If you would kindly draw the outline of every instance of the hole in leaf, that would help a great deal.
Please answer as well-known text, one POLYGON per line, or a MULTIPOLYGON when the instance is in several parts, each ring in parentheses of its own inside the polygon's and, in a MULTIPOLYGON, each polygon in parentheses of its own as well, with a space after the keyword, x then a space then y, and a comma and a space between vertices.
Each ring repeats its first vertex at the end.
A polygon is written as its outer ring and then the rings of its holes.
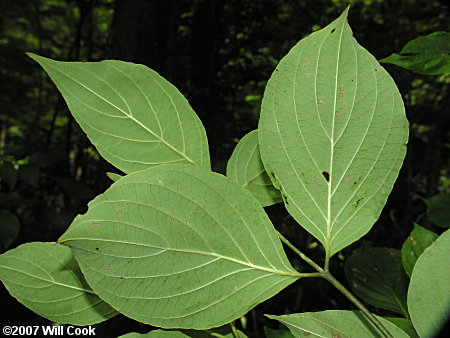
POLYGON ((94 249, 98 251, 100 249, 98 247, 94 249))
POLYGON ((322 174, 327 182, 329 182, 329 173, 327 171, 323 171, 322 174))
POLYGON ((334 33, 335 32, 335 28, 334 27, 331 31, 331 33, 334 33))

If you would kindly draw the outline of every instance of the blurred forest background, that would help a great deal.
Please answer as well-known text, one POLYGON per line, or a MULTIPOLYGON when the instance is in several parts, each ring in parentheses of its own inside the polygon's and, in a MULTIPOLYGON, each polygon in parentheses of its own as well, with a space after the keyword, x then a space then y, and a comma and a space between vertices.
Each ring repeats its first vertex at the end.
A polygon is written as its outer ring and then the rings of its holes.
MULTIPOLYGON (((88 201, 111 185, 105 173, 118 171, 102 159, 73 119, 57 89, 39 66, 24 54, 28 51, 59 60, 95 61, 105 59, 116 59, 145 64, 173 83, 186 97, 203 122, 208 136, 213 169, 224 174, 227 161, 240 138, 257 127, 261 98, 267 81, 279 60, 303 37, 333 21, 349 3, 342 0, 28 0, 0 0, 0 201, 1 217, 13 214, 21 226, 9 231, 9 237, 0 239, 0 253, 28 241, 55 241, 66 229, 75 215, 86 211, 88 201)), ((372 244, 399 249, 417 220, 430 229, 442 233, 423 216, 426 207, 422 199, 450 191, 449 154, 450 74, 431 76, 422 75, 391 65, 383 65, 393 77, 403 96, 410 125, 410 137, 407 156, 398 180, 379 221, 364 239, 372 244)), ((437 31, 448 31, 450 27, 450 13, 446 0, 362 0, 352 2, 349 21, 357 41, 378 59, 399 51, 409 40, 437 31)), ((314 279, 296 283, 272 299, 258 306, 247 315, 246 334, 259 337, 263 325, 276 328, 277 324, 264 317, 264 313, 279 314, 330 309, 351 309, 352 305, 325 281, 314 279)), ((266 208, 276 227, 317 262, 323 261, 323 251, 312 238, 296 224, 280 204, 266 208)), ((2 284, 0 316, 5 324, 48 325, 48 321, 34 314, 11 297, 2 284)), ((97 325, 97 336, 115 336, 132 331, 148 332, 150 327, 118 315, 111 320, 97 325)), ((343 263, 358 243, 342 251, 333 259, 331 269, 341 281, 345 282, 342 270, 343 263)), ((375 313, 384 315, 388 312, 369 307, 375 313)), ((301 262, 291 256, 294 266, 300 267, 301 262)))

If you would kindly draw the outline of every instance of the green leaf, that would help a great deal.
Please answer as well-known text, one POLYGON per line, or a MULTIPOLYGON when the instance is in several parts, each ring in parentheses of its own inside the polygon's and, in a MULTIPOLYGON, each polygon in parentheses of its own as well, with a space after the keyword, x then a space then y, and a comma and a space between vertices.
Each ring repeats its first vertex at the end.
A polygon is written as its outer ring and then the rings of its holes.
POLYGON ((228 162, 226 172, 227 172, 227 176, 246 188, 258 199, 262 206, 269 206, 281 202, 281 198, 280 191, 273 186, 270 179, 267 174, 261 160, 258 142, 258 133, 256 129, 247 134, 239 141, 228 162))
POLYGON ((428 247, 418 259, 412 273, 410 284, 408 291, 408 308, 412 322, 419 336, 423 338, 428 337, 433 337, 443 325, 448 318, 450 311, 450 249, 450 230, 446 230, 432 245, 428 247))
POLYGON ((408 42, 398 54, 394 53, 379 61, 381 62, 393 64, 418 73, 428 75, 435 75, 445 73, 450 73, 450 33, 446 32, 435 32, 426 36, 420 37, 408 42))
POLYGON ((402 260, 403 266, 408 276, 411 276, 414 266, 417 260, 427 247, 429 247, 438 237, 438 235, 414 223, 414 228, 410 235, 406 240, 403 245, 401 250, 402 256, 402 260))
POLYGON ((0 256, 0 278, 11 295, 24 305, 41 316, 60 324, 70 324, 82 326, 96 324, 112 317, 118 313, 94 294, 87 284, 71 252, 70 248, 54 243, 33 242, 24 244, 1 255, 0 256))
POLYGON ((290 331, 284 330, 276 330, 265 327, 264 326, 264 330, 266 338, 292 338, 294 337, 292 333, 290 331))
MULTIPOLYGON (((382 336, 373 324, 359 311, 330 310, 326 311, 294 314, 279 316, 266 315, 268 318, 276 320, 287 326, 295 337, 320 337, 333 338, 340 337, 344 338, 357 337, 377 337, 381 338, 382 336)), ((407 338, 408 336, 405 332, 392 323, 380 317, 376 316, 385 328, 391 333, 394 338, 407 338)))
POLYGON ((392 78, 378 63, 375 58, 357 43, 346 20, 347 9, 339 18, 321 30, 313 33, 299 42, 280 62, 268 83, 264 95, 259 126, 259 142, 263 163, 275 186, 280 189, 288 211, 296 221, 323 244, 329 257, 366 234, 378 218, 396 179, 405 155, 408 135, 408 125, 401 96, 392 78))
POLYGON ((210 169, 208 145, 205 131, 199 119, 181 93, 172 85, 152 70, 142 65, 112 60, 97 62, 59 62, 29 53, 28 55, 42 66, 54 82, 64 97, 73 116, 103 157, 118 168, 127 173, 166 163, 194 164, 210 169))
POLYGON ((450 228, 450 214, 448 208, 450 204, 450 193, 444 194, 436 195, 432 197, 424 200, 427 206, 427 215, 430 221, 439 226, 447 228, 450 228))
POLYGON ((411 320, 405 318, 391 317, 382 317, 385 319, 393 323, 398 327, 402 329, 405 333, 407 333, 409 337, 415 338, 419 338, 419 337, 412 324, 411 320))
POLYGON ((20 223, 16 215, 9 211, 10 210, 0 210, 0 250, 4 250, 10 247, 11 245, 17 237, 19 233, 20 227, 20 223))
POLYGON ((242 316, 253 307, 276 294, 299 277, 288 261, 273 225, 258 202, 249 192, 226 177, 195 166, 165 165, 129 174, 113 184, 107 191, 90 202, 88 213, 76 218, 66 233, 59 240, 71 247, 89 284, 98 295, 123 314, 144 323, 165 328, 183 328, 206 329, 222 325, 242 316))
POLYGON ((106 174, 108 178, 109 178, 114 182, 118 181, 118 180, 124 176, 121 175, 116 173, 108 172, 106 174))
POLYGON ((166 338, 164 337, 171 338, 178 338, 189 337, 189 336, 181 332, 177 331, 155 330, 149 332, 145 334, 139 334, 141 333, 132 332, 118 337, 121 338, 137 338, 141 337, 166 338))
POLYGON ((380 308, 390 310, 408 317, 406 297, 407 297, 408 279, 403 269, 400 250, 385 248, 371 247, 367 245, 363 245, 362 247, 354 251, 352 255, 347 260, 345 266, 345 274, 353 292, 367 303, 380 308))

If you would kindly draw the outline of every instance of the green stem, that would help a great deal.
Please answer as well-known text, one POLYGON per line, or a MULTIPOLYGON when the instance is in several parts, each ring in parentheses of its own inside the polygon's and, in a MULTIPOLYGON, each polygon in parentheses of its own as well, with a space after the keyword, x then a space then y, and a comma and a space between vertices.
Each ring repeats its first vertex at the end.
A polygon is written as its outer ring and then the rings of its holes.
POLYGON ((360 309, 367 318, 382 334, 385 338, 394 338, 385 327, 381 323, 362 303, 347 289, 336 279, 328 272, 322 273, 322 277, 328 281, 334 286, 348 299, 359 309, 360 309))
POLYGON ((296 247, 291 243, 282 235, 278 231, 278 235, 282 242, 287 246, 294 252, 303 260, 320 273, 316 274, 311 273, 311 275, 319 276, 325 279, 331 283, 335 287, 363 313, 367 318, 381 333, 385 338, 393 338, 391 334, 388 331, 380 322, 359 300, 336 279, 331 274, 328 270, 329 256, 326 260, 325 269, 323 269, 308 257, 304 254, 296 247))
POLYGON ((280 233, 278 231, 278 235, 282 242, 287 246, 294 252, 303 260, 307 263, 317 271, 321 273, 325 272, 324 271, 323 269, 308 257, 304 254, 288 240, 280 233))
POLYGON ((231 322, 230 324, 232 332, 233 338, 239 338, 239 335, 237 330, 234 324, 234 322, 231 322))

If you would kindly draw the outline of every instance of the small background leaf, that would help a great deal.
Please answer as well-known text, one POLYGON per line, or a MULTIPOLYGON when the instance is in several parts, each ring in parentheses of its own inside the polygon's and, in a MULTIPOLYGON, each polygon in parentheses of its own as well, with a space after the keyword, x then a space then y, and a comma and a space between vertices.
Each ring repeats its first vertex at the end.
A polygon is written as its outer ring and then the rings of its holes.
POLYGON ((17 237, 19 233, 20 227, 20 223, 16 215, 8 210, 0 210, 0 250, 4 250, 8 249, 17 237))
POLYGON ((401 254, 400 250, 388 248, 380 248, 364 245, 355 251, 347 260, 345 264, 345 275, 354 293, 366 302, 371 305, 396 312, 405 316, 408 316, 406 299, 407 295, 408 279, 404 271, 401 261, 401 254))
POLYGON ((118 313, 93 293, 87 284, 69 248, 56 243, 33 242, 24 244, 1 255, 0 256, 0 278, 11 295, 24 305, 41 316, 60 324, 70 324, 82 326, 96 324, 112 317, 118 313))
POLYGON ((29 53, 28 55, 42 66, 54 82, 64 97, 73 116, 103 157, 118 168, 127 173, 166 163, 188 163, 210 168, 208 144, 205 131, 201 122, 184 97, 176 88, 155 72, 142 65, 112 60, 97 62, 59 62, 29 53))
POLYGON ((450 228, 450 214, 449 210, 450 202, 450 193, 444 194, 436 195, 432 197, 424 200, 427 206, 427 215, 430 221, 439 226, 447 228, 450 228))
POLYGON ((71 247, 89 284, 98 295, 120 312, 129 317, 151 325, 167 328, 183 328, 206 329, 222 325, 240 317, 258 304, 274 295, 299 278, 297 274, 288 261, 274 227, 258 202, 249 192, 226 177, 198 167, 187 165, 165 165, 129 174, 111 185, 109 189, 90 203, 88 213, 78 216, 60 240, 71 247))
POLYGON ((429 247, 438 237, 438 235, 414 223, 414 228, 413 230, 404 243, 401 250, 402 256, 402 263, 405 270, 408 276, 411 276, 414 266, 417 260, 427 247, 429 247))
MULTIPOLYGON (((341 338, 365 337, 374 337, 381 338, 382 336, 372 323, 367 320, 361 312, 357 311, 331 310, 327 311, 303 313, 278 316, 267 315, 268 318, 277 320, 287 326, 295 337, 309 337, 314 336, 319 337, 330 338, 343 337, 341 338)), ((395 338, 407 338, 408 336, 404 331, 392 323, 380 317, 376 316, 377 318, 395 338)))
POLYGON ((446 32, 435 32, 425 36, 417 38, 407 43, 403 48, 399 54, 393 54, 381 60, 379 62, 390 63, 421 74, 430 75, 435 75, 445 73, 450 73, 450 33, 446 32))
POLYGON ((420 337, 424 338, 429 337, 433 337, 445 323, 450 313, 450 230, 447 230, 430 246, 426 249, 418 259, 412 273, 408 294, 408 307, 412 323, 420 337))
POLYGON ((239 142, 233 152, 227 164, 227 168, 226 170, 227 176, 246 188, 258 199, 262 206, 267 206, 282 202, 280 191, 275 188, 266 172, 261 159, 258 142, 258 133, 256 129, 243 137, 239 142))

